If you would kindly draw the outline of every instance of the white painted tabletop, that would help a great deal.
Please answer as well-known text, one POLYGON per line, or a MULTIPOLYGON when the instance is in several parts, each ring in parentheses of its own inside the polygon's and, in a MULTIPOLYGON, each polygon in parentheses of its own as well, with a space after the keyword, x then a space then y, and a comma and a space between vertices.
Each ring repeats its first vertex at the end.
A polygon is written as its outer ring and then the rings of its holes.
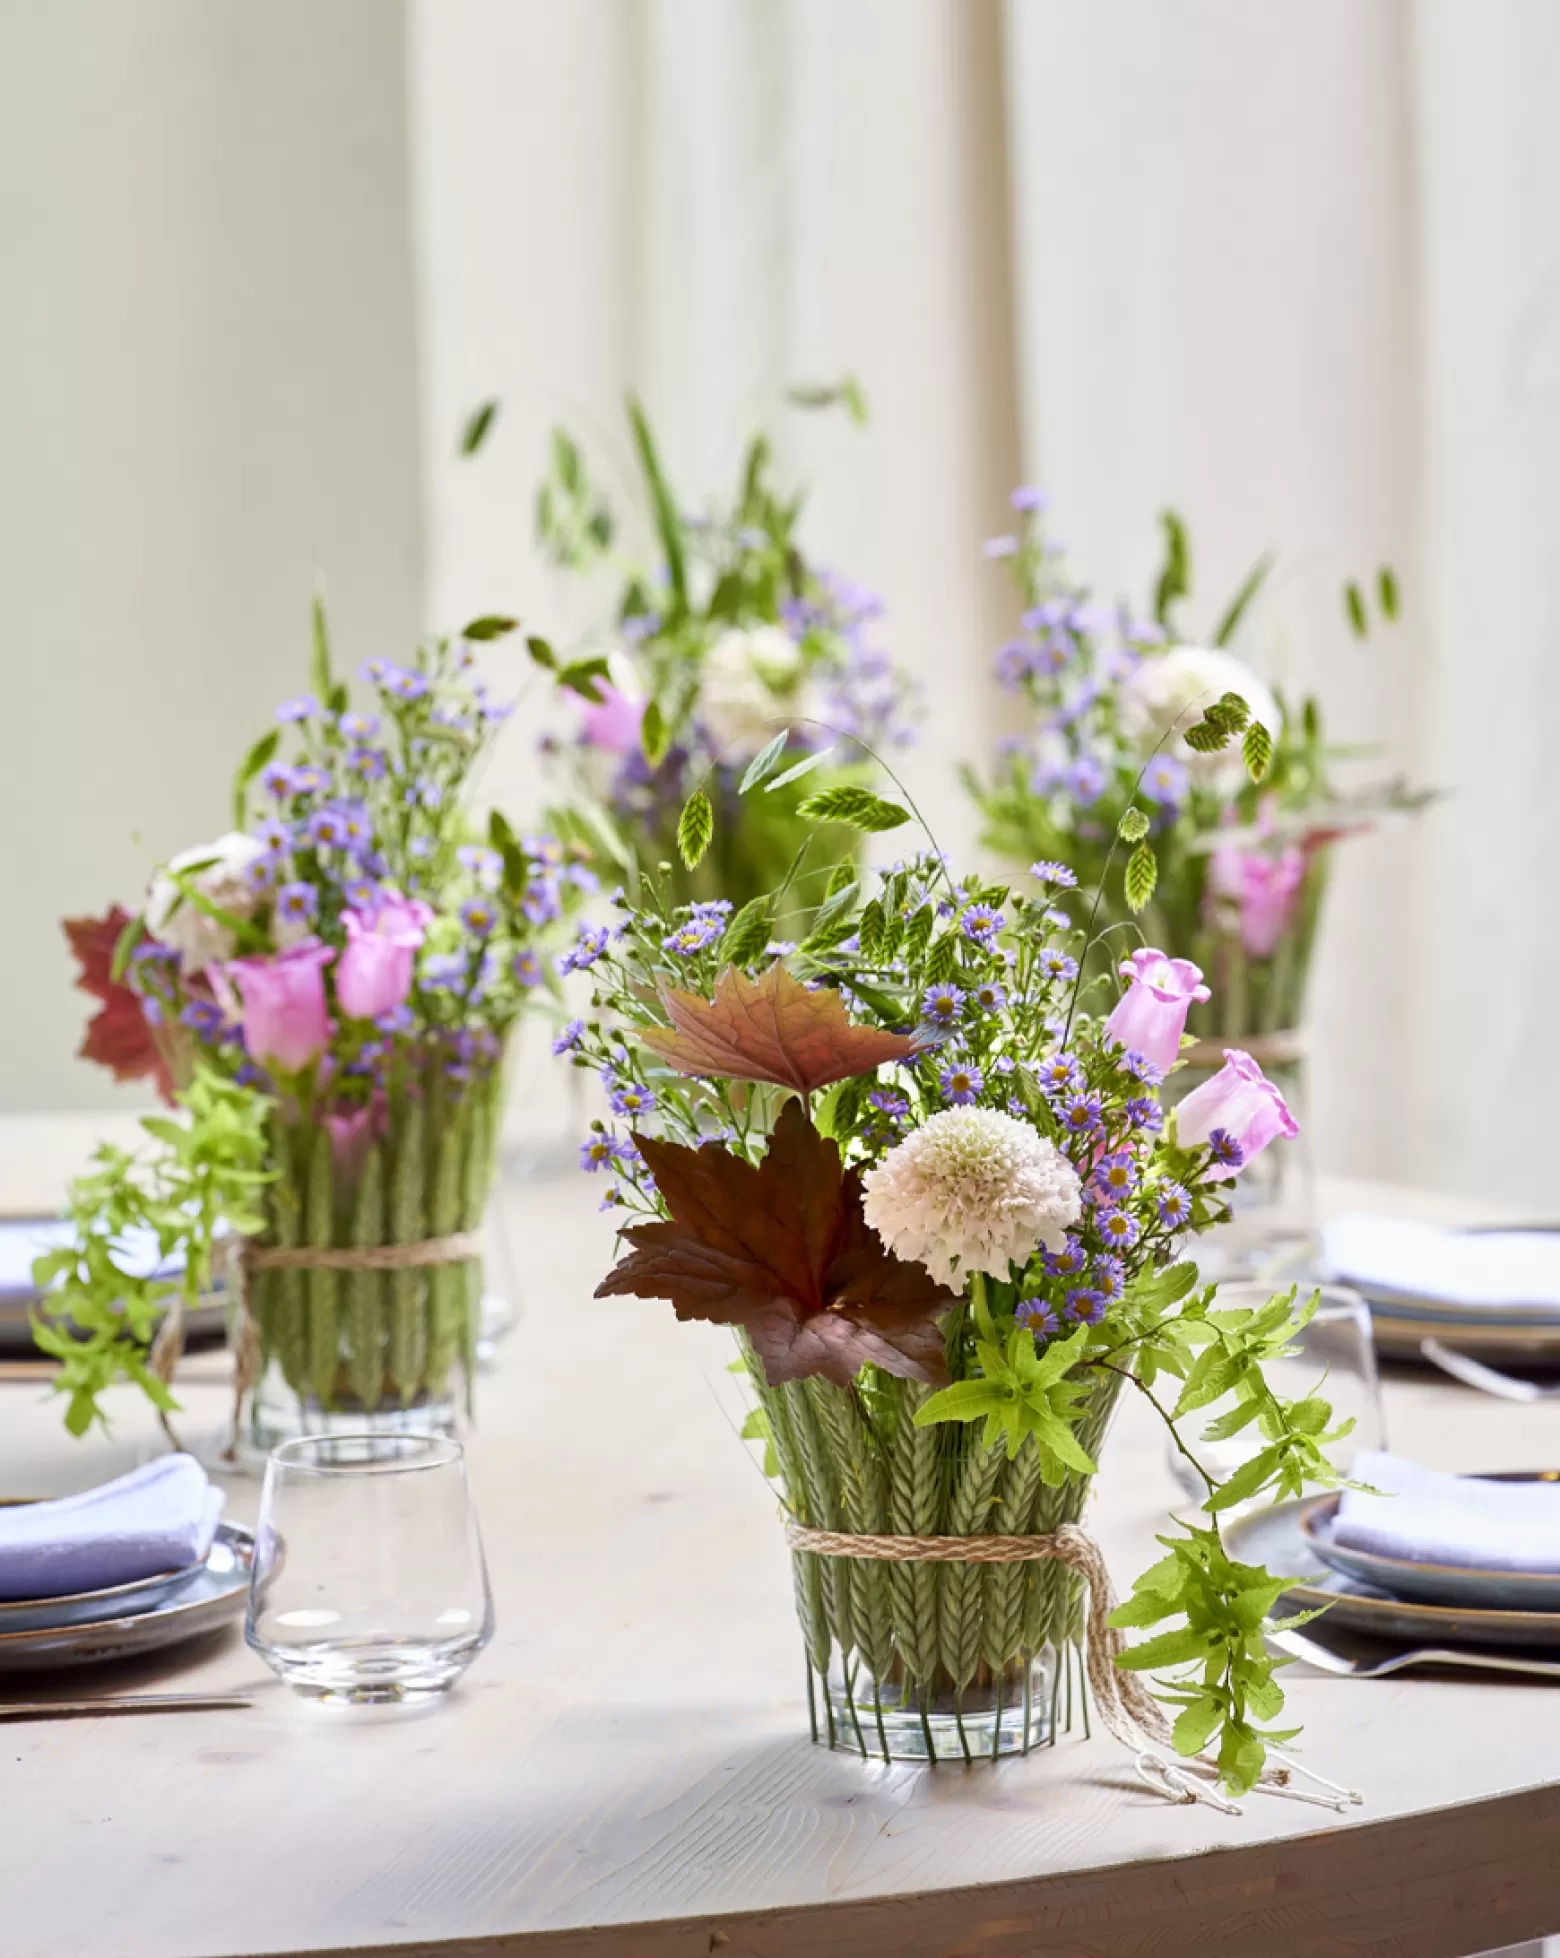
MULTIPOLYGON (((0 1958, 234 1958, 235 1954, 576 1955, 670 1958, 938 1954, 943 1958, 1222 1953, 1228 1958, 1451 1958, 1560 1928, 1560 1691, 1538 1683, 1337 1680, 1296 1665, 1286 1677, 1307 1760, 1368 1796, 1349 1816, 1254 1796, 1239 1819, 1167 1804, 1141 1788, 1127 1754, 1096 1731, 1023 1759, 966 1767, 869 1764, 810 1745, 789 1568, 771 1493, 734 1433, 728 1338, 647 1301, 590 1299, 612 1249, 593 1183, 580 1177, 507 1191, 504 1214, 525 1281, 520 1321, 482 1381, 471 1458, 499 1616, 496 1640, 445 1704, 413 1713, 337 1711, 306 1703, 272 1680, 234 1632, 207 1649, 91 1678, 95 1691, 254 1687, 251 1710, 0 1726, 0 1958)), ((1395 1378, 1387 1388, 1391 1445, 1452 1469, 1532 1467, 1560 1463, 1560 1409, 1486 1400, 1448 1382, 1395 1378)), ((99 1482, 159 1445, 134 1395, 116 1395, 114 1435, 72 1444, 37 1384, 0 1385, 0 1494, 43 1496, 99 1482)), ((1158 1429, 1131 1404, 1112 1436, 1090 1519, 1124 1591, 1175 1497, 1158 1429)), ((0 1187, 45 1186, 80 1146, 79 1122, 0 1128, 0 1187)), ((1323 1202, 1471 1221, 1489 1208, 1360 1185, 1326 1188, 1323 1202)), ((191 1437, 216 1431, 227 1408, 225 1359, 196 1358, 181 1389, 191 1437)), ((237 1480, 229 1513, 252 1518, 257 1485, 237 1480)))

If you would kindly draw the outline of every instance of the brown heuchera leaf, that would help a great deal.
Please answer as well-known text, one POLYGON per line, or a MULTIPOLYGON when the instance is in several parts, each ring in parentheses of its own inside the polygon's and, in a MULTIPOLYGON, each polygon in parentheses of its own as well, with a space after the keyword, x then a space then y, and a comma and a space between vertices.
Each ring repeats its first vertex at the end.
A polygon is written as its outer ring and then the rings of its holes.
POLYGON ((78 1056, 108 1068, 118 1081, 152 1078, 162 1099, 172 1102, 174 1085, 164 1055, 132 989, 111 976, 113 953, 130 915, 116 904, 103 918, 63 919, 62 925, 80 969, 75 984, 103 1005, 90 1019, 78 1056))
POLYGON ((684 991, 663 989, 660 997, 674 1028, 642 1033, 642 1043, 683 1074, 774 1083, 803 1094, 875 1068, 879 1063, 909 1058, 918 1049, 914 1038, 852 1023, 837 992, 827 987, 810 992, 777 961, 755 982, 731 966, 720 975, 713 1002, 684 991))
POLYGON ((743 1326, 772 1386, 819 1373, 844 1388, 867 1361, 892 1374, 940 1385, 946 1381, 943 1336, 935 1321, 955 1300, 923 1267, 896 1258, 863 1219, 859 1176, 843 1168, 837 1144, 819 1135, 794 1099, 782 1110, 765 1159, 755 1168, 718 1143, 694 1149, 646 1137, 635 1137, 672 1219, 629 1227, 623 1234, 635 1247, 597 1288, 596 1297, 628 1294, 671 1301, 679 1317, 743 1326))

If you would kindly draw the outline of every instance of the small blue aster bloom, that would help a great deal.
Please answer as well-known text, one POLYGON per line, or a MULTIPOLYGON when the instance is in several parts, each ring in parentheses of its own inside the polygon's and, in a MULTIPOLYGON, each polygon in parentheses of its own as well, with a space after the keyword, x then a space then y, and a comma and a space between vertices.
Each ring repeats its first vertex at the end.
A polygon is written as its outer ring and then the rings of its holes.
POLYGON ((1082 806, 1092 805, 1103 792, 1108 777, 1104 766, 1096 756, 1086 754, 1078 757, 1067 769, 1064 776, 1064 786, 1068 794, 1082 806))
POLYGON ((1192 1203, 1188 1192, 1180 1184, 1171 1182, 1161 1186, 1158 1196, 1158 1213, 1162 1222, 1174 1230, 1184 1228, 1190 1221, 1192 1213, 1192 1203))
POLYGON ((502 873, 503 861, 499 852, 486 846, 474 845, 461 845, 456 852, 457 862, 472 875, 483 889, 494 889, 502 873))
POLYGON ((417 701, 428 694, 430 686, 429 676, 417 670, 392 665, 388 667, 380 684, 388 691, 404 701, 417 701))
POLYGON ((307 840, 316 847, 345 848, 352 838, 347 818, 339 810, 324 808, 315 811, 309 818, 306 828, 307 840))
POLYGON ((511 962, 511 975, 520 986, 527 989, 533 988, 542 982, 543 975, 540 960, 536 952, 529 947, 515 954, 511 962))
POLYGON ((264 769, 261 776, 262 787, 277 800, 288 798, 301 791, 300 771, 280 762, 273 762, 264 769))
POLYGON ((988 904, 976 904, 964 911, 959 922, 961 932, 974 942, 988 948, 992 947, 1005 922, 1003 914, 988 904))
POLYGON ((1049 507, 1051 500, 1047 492, 1033 485, 1020 485, 1012 490, 1009 498, 1010 506, 1017 512, 1041 513, 1049 507))
POLYGON ((576 1018, 569 1021, 564 1028, 551 1042, 552 1056, 557 1057, 578 1047, 585 1033, 585 1024, 582 1018, 576 1018))
POLYGON ((598 1212, 604 1212, 619 1206, 623 1201, 622 1192, 618 1186, 614 1185, 607 1190, 598 1206, 598 1212))
POLYGON ((341 716, 338 725, 340 732, 345 739, 356 742, 368 742, 377 733, 380 725, 380 716, 364 716, 351 711, 341 716))
POLYGON ((1104 1318, 1107 1308, 1107 1299, 1097 1288, 1080 1286, 1071 1288, 1066 1295, 1064 1309, 1068 1316, 1078 1323, 1097 1325, 1104 1318))
POLYGON ((383 750, 370 746, 358 746, 349 750, 346 759, 348 768, 368 781, 381 780, 387 772, 388 762, 383 750))
POLYGON ((468 965, 464 952, 434 953, 423 960, 420 977, 424 986, 436 990, 452 989, 464 984, 468 976, 468 965))
POLYGON ((655 612, 627 615, 620 623, 620 629, 625 640, 632 644, 654 636, 660 630, 661 618, 655 612))
POLYGON ((1158 1133, 1163 1127, 1163 1112, 1157 1101, 1147 1097, 1132 1097, 1124 1105, 1124 1115, 1129 1127, 1149 1133, 1158 1133))
POLYGON ((1089 1274, 1093 1286, 1100 1291, 1108 1302, 1121 1296, 1125 1281, 1125 1264, 1121 1258, 1107 1255, 1096 1259, 1089 1274))
POLYGON ((1015 556, 1020 548, 1018 537, 1009 534, 1003 534, 987 539, 983 545, 983 553, 987 558, 995 560, 1015 556))
POLYGON ((579 1158, 580 1167, 589 1174, 596 1174, 603 1168, 632 1157, 632 1149, 617 1138, 601 1133, 593 1135, 580 1145, 579 1158))
POLYGON ((1053 860, 1040 860, 1030 866, 1029 874, 1039 882, 1059 890, 1076 888, 1077 878, 1074 872, 1064 864, 1053 860))
POLYGON ((1066 983, 1076 977, 1078 969, 1076 960, 1053 946, 1043 949, 1037 960, 1038 969, 1045 978, 1055 983, 1066 983))
POLYGON ((1209 1133, 1208 1144, 1210 1162, 1239 1169, 1244 1161, 1244 1152, 1232 1136, 1225 1129, 1214 1129, 1209 1133))
POLYGON ((1128 1050, 1118 1062, 1117 1071, 1147 1085, 1158 1086, 1164 1078, 1163 1070, 1136 1050, 1128 1050))
POLYGON ((1039 1297, 1032 1297, 1020 1301, 1015 1309, 1016 1324, 1028 1328, 1038 1339, 1054 1337, 1061 1329, 1061 1319, 1055 1308, 1039 1297))
POLYGON ((1104 1157, 1094 1170, 1091 1184, 1110 1205, 1118 1204, 1131 1194, 1138 1181, 1137 1169, 1130 1152, 1118 1151, 1104 1157))
POLYGON ((983 1074, 973 1063, 964 1062, 954 1064, 943 1070, 939 1078, 940 1088, 951 1105, 966 1106, 975 1103, 984 1085, 983 1074))
POLYGON ((1082 1074, 1078 1063, 1071 1057, 1057 1052, 1039 1063, 1036 1072, 1042 1091, 1050 1095, 1066 1095, 1082 1087, 1082 1074))
POLYGON ((1081 1273, 1087 1264, 1087 1257, 1080 1240, 1075 1234, 1069 1233, 1065 1236, 1063 1248, 1059 1251, 1042 1250, 1042 1261, 1047 1272, 1054 1276, 1072 1276, 1081 1273))
POLYGON ((253 835, 269 853, 283 852, 290 847, 292 840, 292 826, 278 816, 271 816, 262 819, 254 825, 253 835))
POLYGON ((1144 769, 1141 783, 1145 796, 1159 806, 1179 807, 1185 801, 1189 785, 1188 773, 1184 765, 1172 755, 1157 755, 1150 760, 1144 769))
POLYGON ((1116 1209, 1104 1213, 1098 1218, 1097 1227, 1100 1235, 1107 1245, 1115 1249, 1129 1249, 1137 1240, 1140 1231, 1137 1223, 1126 1210, 1116 1209))
POLYGON ((471 897, 461 905, 459 914, 465 927, 475 935, 485 937, 493 931, 498 921, 497 907, 489 897, 479 895, 471 897))
POLYGON ((981 1012, 999 1011, 1007 1004, 1007 991, 1001 983, 993 979, 980 982, 970 989, 969 1000, 981 1012))
POLYGON ((950 982, 944 982, 928 989, 922 1001, 921 1012, 922 1018, 936 1025, 951 1025, 956 1019, 964 1003, 964 994, 950 982))
POLYGON ((1063 1101, 1059 1111, 1064 1126, 1073 1134, 1092 1134, 1102 1126, 1102 1105, 1099 1095, 1086 1092, 1069 1094, 1063 1101))
POLYGON ((904 1119, 909 1113, 909 1103, 906 1097, 890 1089, 876 1089, 869 1093, 867 1100, 871 1107, 894 1120, 904 1119))
POLYGON ((373 1024, 380 1033, 388 1036, 409 1033, 415 1028, 415 1017, 410 1008, 403 1003, 376 1017, 373 1024))
POLYGON ((180 1011, 179 1018, 181 1023, 205 1039, 217 1039, 223 1034, 225 1024, 222 1011, 214 1002, 196 999, 187 1002, 180 1011))
POLYGON ((282 885, 276 895, 276 914, 290 924, 304 923, 314 918, 318 908, 318 893, 312 885, 302 882, 293 882, 282 885))
POLYGON ((722 936, 724 927, 720 918, 716 917, 693 917, 678 926, 662 940, 662 949, 679 957, 688 957, 703 949, 722 936))
POLYGON ((608 949, 611 934, 607 926, 596 928, 582 927, 575 946, 557 959, 557 969, 562 974, 589 969, 608 949))
POLYGON ((637 1120, 654 1111, 658 1100, 650 1087, 630 1081, 619 1083, 613 1082, 609 1098, 609 1105, 614 1113, 627 1118, 637 1120))
POLYGON ((275 718, 282 723, 294 723, 306 720, 320 712, 319 702, 311 695, 301 695, 283 702, 275 709, 275 718))

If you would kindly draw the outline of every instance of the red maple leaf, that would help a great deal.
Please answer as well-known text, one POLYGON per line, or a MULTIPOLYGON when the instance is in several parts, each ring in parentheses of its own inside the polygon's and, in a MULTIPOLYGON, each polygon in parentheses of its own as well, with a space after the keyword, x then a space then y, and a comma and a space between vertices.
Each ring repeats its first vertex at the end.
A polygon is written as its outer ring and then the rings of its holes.
POLYGON ((907 1059, 918 1050, 915 1039, 852 1023, 837 992, 827 987, 810 992, 777 961, 754 983, 733 966, 721 974, 713 1002, 684 991, 665 989, 660 996, 674 1028, 643 1032, 642 1043, 683 1074, 774 1083, 802 1094, 873 1069, 882 1062, 907 1059))
POLYGON ((108 1068, 118 1081, 152 1078, 162 1099, 172 1102, 174 1085, 163 1053, 142 1011, 140 999, 131 988, 111 975, 114 950, 131 915, 115 904, 103 918, 63 919, 62 926, 79 965, 75 985, 103 1004, 90 1020, 77 1055, 108 1068))
POLYGON ((843 1388, 868 1361, 893 1374, 941 1385, 947 1380, 942 1333, 935 1321, 955 1300, 923 1267, 896 1258, 864 1221, 858 1174, 843 1168, 837 1145, 814 1129, 797 1100, 784 1106, 762 1163, 754 1167, 718 1143, 693 1149, 647 1137, 635 1138, 671 1216, 669 1221, 636 1225, 622 1233, 635 1247, 597 1288, 596 1297, 628 1294, 671 1301, 679 1317, 739 1325, 746 1330, 771 1385, 820 1373, 843 1388))

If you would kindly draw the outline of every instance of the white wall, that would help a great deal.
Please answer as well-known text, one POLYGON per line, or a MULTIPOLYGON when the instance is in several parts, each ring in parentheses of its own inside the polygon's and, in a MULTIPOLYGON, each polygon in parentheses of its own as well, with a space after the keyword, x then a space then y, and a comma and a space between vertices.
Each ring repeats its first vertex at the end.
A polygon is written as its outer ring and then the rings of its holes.
POLYGON ((226 826, 232 766, 306 672, 309 595, 322 573, 344 661, 407 647, 419 629, 421 553, 413 339, 406 211, 403 10, 394 0, 133 0, 2 0, 0 17, 0 668, 3 672, 0 850, 0 1109, 103 1105, 116 1096, 107 1076, 73 1059, 88 1003, 74 991, 58 917, 137 899, 151 863, 226 826))

